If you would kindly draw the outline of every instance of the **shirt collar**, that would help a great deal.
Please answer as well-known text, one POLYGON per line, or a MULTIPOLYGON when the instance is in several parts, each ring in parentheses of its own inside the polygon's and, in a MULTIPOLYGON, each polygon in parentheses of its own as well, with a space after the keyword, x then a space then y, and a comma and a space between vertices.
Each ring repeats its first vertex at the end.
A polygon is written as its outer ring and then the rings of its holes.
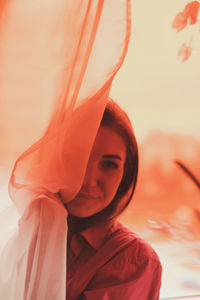
MULTIPOLYGON (((107 233, 112 231, 113 225, 116 222, 114 220, 107 222, 100 225, 96 225, 88 228, 84 230, 77 234, 80 236, 87 241, 92 248, 97 251, 102 245, 106 239, 106 237, 107 233)), ((75 233, 73 237, 72 235, 71 244, 71 249, 76 256, 80 253, 83 247, 82 242, 81 244, 80 240, 76 234, 75 233)))
POLYGON ((81 232, 80 233, 83 238, 96 250, 98 250, 101 246, 105 240, 108 230, 110 229, 113 222, 112 221, 99 225, 94 226, 86 229, 81 232))

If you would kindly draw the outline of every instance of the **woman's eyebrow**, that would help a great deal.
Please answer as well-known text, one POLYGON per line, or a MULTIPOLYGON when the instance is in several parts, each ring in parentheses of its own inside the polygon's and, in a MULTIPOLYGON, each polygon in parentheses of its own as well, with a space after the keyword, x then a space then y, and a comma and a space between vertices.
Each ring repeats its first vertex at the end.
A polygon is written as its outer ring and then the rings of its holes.
POLYGON ((109 158, 122 160, 121 156, 112 154, 106 154, 101 157, 105 158, 109 158))

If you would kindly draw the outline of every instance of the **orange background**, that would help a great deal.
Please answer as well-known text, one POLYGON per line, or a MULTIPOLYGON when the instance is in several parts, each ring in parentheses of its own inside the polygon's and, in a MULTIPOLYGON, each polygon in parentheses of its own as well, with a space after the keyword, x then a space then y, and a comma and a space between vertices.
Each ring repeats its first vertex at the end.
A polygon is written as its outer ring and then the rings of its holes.
POLYGON ((172 1, 165 1, 155 0, 147 1, 135 0, 132 6, 132 35, 127 57, 112 86, 111 94, 129 114, 139 143, 140 151, 140 167, 139 182, 135 196, 135 200, 127 213, 129 221, 133 223, 138 219, 148 220, 146 219, 173 221, 171 220, 184 219, 196 223, 196 218, 193 212, 193 208, 200 208, 199 190, 189 178, 173 161, 177 158, 193 171, 196 176, 200 179, 200 91, 199 87, 200 69, 200 33, 196 33, 196 26, 191 26, 178 33, 173 29, 171 25, 176 14, 183 9, 187 1, 180 0, 172 1), (189 41, 191 35, 195 35, 193 41, 194 49, 191 56, 185 63, 181 63, 181 58, 176 55, 182 43, 189 41))

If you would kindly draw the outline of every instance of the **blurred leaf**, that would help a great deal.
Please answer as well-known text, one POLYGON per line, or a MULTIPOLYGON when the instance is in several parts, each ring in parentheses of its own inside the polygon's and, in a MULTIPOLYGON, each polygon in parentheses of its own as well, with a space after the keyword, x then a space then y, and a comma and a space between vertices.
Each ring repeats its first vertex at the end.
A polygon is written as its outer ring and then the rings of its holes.
POLYGON ((184 29, 189 22, 190 25, 195 24, 196 24, 199 10, 199 5, 200 7, 199 1, 192 1, 186 5, 183 11, 178 13, 174 19, 172 25, 173 28, 177 30, 177 32, 178 32, 184 29))
POLYGON ((178 56, 182 56, 182 62, 184 62, 191 56, 192 48, 184 43, 183 45, 182 43, 182 45, 178 52, 178 56))
POLYGON ((187 24, 187 17, 181 12, 179 12, 176 16, 172 24, 172 27, 178 31, 176 32, 182 31, 180 30, 184 29, 187 24))
POLYGON ((183 13, 187 18, 189 22, 191 25, 196 23, 197 21, 197 17, 199 10, 199 5, 200 7, 199 1, 193 1, 189 3, 185 6, 185 7, 183 11, 183 13))

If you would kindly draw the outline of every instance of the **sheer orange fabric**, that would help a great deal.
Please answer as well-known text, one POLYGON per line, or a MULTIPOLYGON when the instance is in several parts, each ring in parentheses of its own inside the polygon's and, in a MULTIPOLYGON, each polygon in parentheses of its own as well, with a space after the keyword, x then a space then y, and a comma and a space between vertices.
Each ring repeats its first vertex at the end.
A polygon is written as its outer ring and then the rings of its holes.
POLYGON ((0 286, 1 295, 8 300, 65 299, 66 281, 66 240, 67 232, 66 217, 67 213, 56 193, 63 188, 70 202, 81 186, 90 151, 108 98, 111 84, 114 77, 123 62, 126 53, 130 32, 130 1, 120 0, 73 0, 45 0, 41 2, 30 0, 5 0, 0 6, 1 11, 0 30, 1 41, 0 46, 0 84, 1 126, 6 134, 2 135, 2 146, 1 160, 13 158, 34 141, 38 140, 17 159, 13 169, 9 185, 9 193, 21 216, 17 233, 8 243, 1 257, 0 286), (22 115, 25 120, 26 128, 19 126, 22 115))

